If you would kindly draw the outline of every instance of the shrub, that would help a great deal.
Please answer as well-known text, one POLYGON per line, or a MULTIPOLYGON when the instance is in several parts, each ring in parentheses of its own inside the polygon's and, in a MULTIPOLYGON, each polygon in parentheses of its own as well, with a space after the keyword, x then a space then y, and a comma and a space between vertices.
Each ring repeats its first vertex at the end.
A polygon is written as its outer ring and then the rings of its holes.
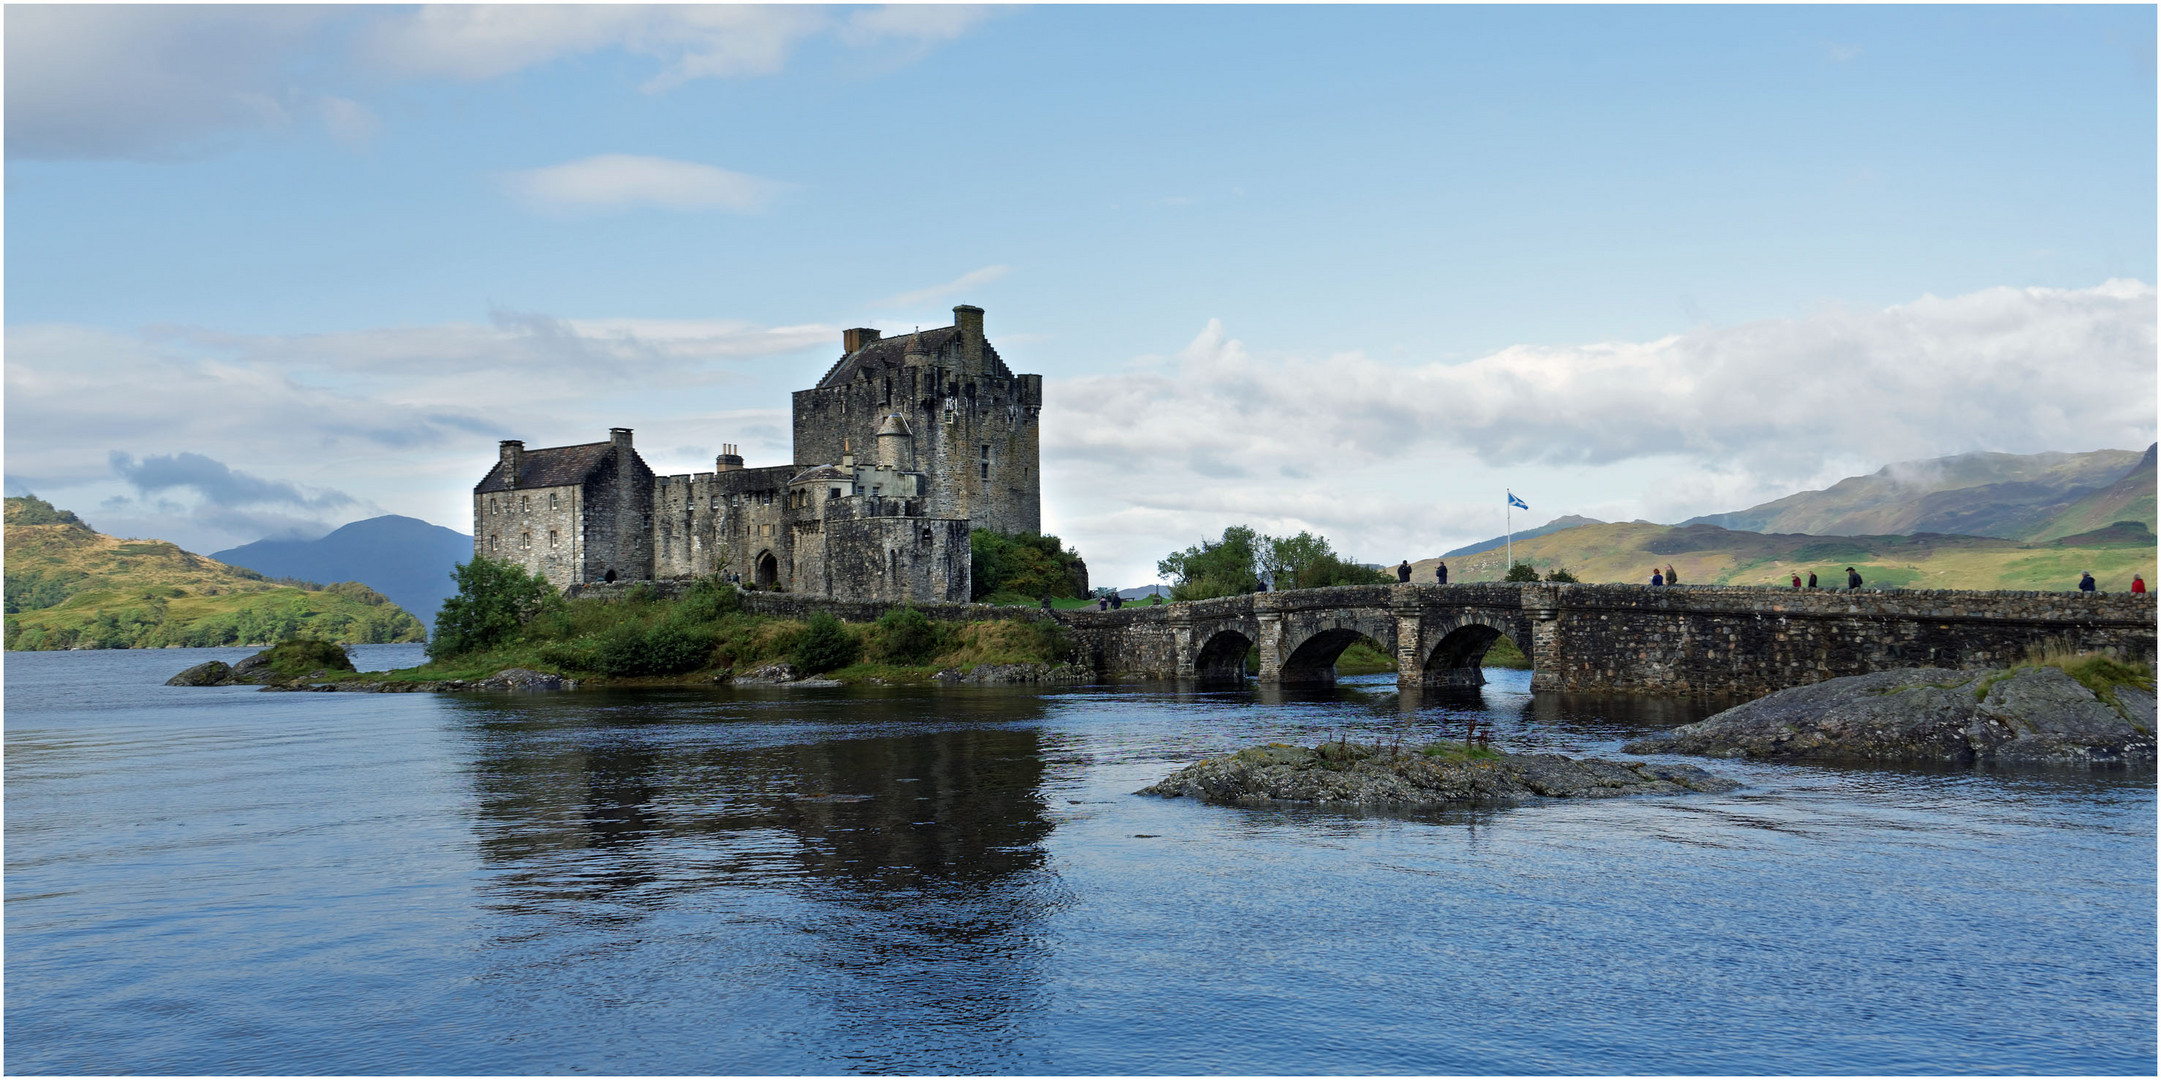
POLYGON ((1504 579, 1509 582, 1535 582, 1539 580, 1539 575, 1531 564, 1523 562, 1517 562, 1511 566, 1504 579))
POLYGON ((1078 552, 1065 546, 1057 536, 1031 533, 1010 534, 975 528, 970 535, 971 563, 971 599, 979 599, 997 593, 1016 593, 1036 600, 1046 595, 1059 598, 1088 596, 1088 568, 1078 552))
POLYGON ((696 582, 676 605, 675 617, 680 621, 710 623, 740 611, 741 601, 734 585, 716 577, 707 577, 696 582))
POLYGON ((1566 568, 1556 568, 1546 574, 1545 580, 1549 582, 1572 583, 1580 583, 1580 579, 1566 568))
POLYGON ((623 624, 602 636, 592 654, 592 668, 604 674, 617 676, 672 675, 694 670, 704 665, 711 655, 713 643, 711 636, 671 622, 665 622, 650 626, 623 624))
POLYGON ((349 671, 356 670, 344 647, 325 641, 313 639, 293 638, 279 642, 268 651, 267 661, 271 670, 281 675, 304 675, 320 670, 349 671))
POLYGON ((791 662, 801 674, 816 674, 848 666, 856 660, 860 647, 858 641, 831 614, 820 612, 812 617, 807 627, 797 638, 791 653, 791 662))
POLYGON ((918 665, 927 663, 944 650, 947 640, 945 630, 913 606, 902 606, 888 611, 877 620, 877 640, 874 658, 893 664, 918 665))
POLYGON ((451 574, 460 591, 444 601, 435 621, 435 634, 426 647, 429 658, 434 661, 497 647, 510 641, 536 617, 563 604, 552 583, 511 563, 478 557, 456 567, 451 574))

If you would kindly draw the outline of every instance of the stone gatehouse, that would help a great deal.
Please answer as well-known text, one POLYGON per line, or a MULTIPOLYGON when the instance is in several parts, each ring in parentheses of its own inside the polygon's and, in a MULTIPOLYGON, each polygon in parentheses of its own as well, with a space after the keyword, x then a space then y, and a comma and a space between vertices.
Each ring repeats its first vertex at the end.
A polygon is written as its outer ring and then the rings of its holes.
POLYGON ((965 305, 954 308, 955 325, 889 338, 868 327, 844 331, 842 354, 815 387, 793 394, 793 463, 749 468, 732 444, 724 444, 713 472, 656 476, 633 447, 631 428, 614 428, 606 442, 528 450, 517 439, 501 442, 499 458, 473 491, 475 554, 518 564, 562 587, 623 580, 681 580, 720 574, 750 584, 812 596, 890 601, 965 602, 970 596, 969 532, 975 526, 1016 533, 1040 531, 1039 416, 1043 400, 1040 375, 1015 375, 984 335, 983 310, 965 305))

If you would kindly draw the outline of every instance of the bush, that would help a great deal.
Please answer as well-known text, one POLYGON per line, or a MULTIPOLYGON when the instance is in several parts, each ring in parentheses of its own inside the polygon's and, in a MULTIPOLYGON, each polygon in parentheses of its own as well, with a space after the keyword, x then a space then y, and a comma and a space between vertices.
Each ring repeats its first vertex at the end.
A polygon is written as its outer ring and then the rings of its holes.
POLYGON ((888 663, 904 665, 919 665, 927 663, 945 649, 947 638, 944 629, 911 605, 889 610, 877 620, 877 639, 874 657, 888 663))
POLYGON ((601 637, 593 653, 592 664, 594 669, 604 674, 616 676, 671 675, 692 671, 704 665, 712 654, 712 637, 670 621, 647 627, 629 624, 619 626, 601 637))
POLYGON ((563 604, 552 583, 513 564, 477 556, 470 562, 458 565, 451 573, 460 590, 444 602, 435 621, 435 634, 426 647, 430 660, 439 660, 498 647, 509 642, 534 618, 563 604))
POLYGON ((292 638, 277 643, 267 653, 267 663, 272 671, 281 675, 295 676, 308 674, 319 670, 350 671, 356 670, 345 648, 329 642, 315 639, 292 638))
POLYGON ((1580 579, 1566 568, 1556 568, 1546 574, 1545 580, 1549 582, 1572 583, 1580 583, 1580 579))
POLYGON ((707 623, 715 622, 740 610, 741 601, 735 586, 716 577, 709 577, 697 581, 677 604, 675 617, 684 622, 707 623))
POLYGON ((806 629, 798 637, 791 652, 791 661, 800 674, 817 674, 848 666, 856 660, 860 650, 859 642, 831 614, 820 612, 812 617, 806 629))
POLYGON ((1511 567, 1503 580, 1510 582, 1535 582, 1539 580, 1539 575, 1531 564, 1523 562, 1516 562, 1511 567))
POLYGON ((1043 595, 1060 598, 1088 596, 1089 589, 1087 565, 1078 552, 1064 546, 1057 536, 1031 533, 1010 534, 975 528, 970 534, 971 560, 971 599, 979 599, 997 593, 1015 593, 1039 600, 1043 595))

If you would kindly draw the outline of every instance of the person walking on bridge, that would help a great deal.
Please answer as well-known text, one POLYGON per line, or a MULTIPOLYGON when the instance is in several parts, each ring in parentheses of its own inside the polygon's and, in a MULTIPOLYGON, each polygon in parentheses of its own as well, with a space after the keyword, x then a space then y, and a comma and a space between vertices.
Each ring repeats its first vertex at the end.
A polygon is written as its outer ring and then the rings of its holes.
POLYGON ((1807 576, 1807 588, 1812 590, 1818 588, 1818 579, 1816 574, 1812 569, 1807 576))
POLYGON ((2131 587, 2131 592, 2135 595, 2144 595, 2147 591, 2147 587, 2142 577, 2138 575, 2134 575, 2131 587))
POLYGON ((1400 583, 1409 583, 1412 575, 1412 570, 1407 558, 1399 563, 1396 572, 1400 583))
POLYGON ((1436 569, 1436 584, 1444 585, 1448 583, 1448 569, 1444 562, 1437 560, 1436 569))
POLYGON ((1798 590, 1802 588, 1802 582, 1799 574, 1793 574, 1791 580, 1793 589, 1798 590))
POLYGON ((1854 567, 1850 566, 1846 569, 1849 591, 1857 590, 1863 585, 1863 580, 1861 576, 1854 567))
POLYGON ((2096 592, 2096 583, 2090 571, 2084 571, 2078 586, 2079 591, 2090 594, 2096 592))
POLYGON ((1665 581, 1663 574, 1658 568, 1654 567, 1650 583, 1654 587, 1664 587, 1665 581))
POLYGON ((1666 585, 1675 585, 1679 584, 1677 573, 1672 564, 1667 564, 1665 571, 1666 585))

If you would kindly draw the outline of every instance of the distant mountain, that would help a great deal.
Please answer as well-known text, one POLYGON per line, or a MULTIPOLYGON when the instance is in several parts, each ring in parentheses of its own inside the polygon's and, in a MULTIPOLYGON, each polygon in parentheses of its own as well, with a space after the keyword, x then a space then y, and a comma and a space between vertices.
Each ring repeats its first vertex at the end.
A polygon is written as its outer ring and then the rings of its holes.
POLYGON ((156 539, 122 539, 97 533, 75 516, 32 496, 5 499, 5 647, 10 650, 96 649, 267 644, 298 634, 345 644, 423 641, 422 625, 378 592, 352 580, 326 586, 270 581, 254 570, 225 565, 156 539))
POLYGON ((378 591, 431 627, 442 601, 456 592, 450 575, 455 565, 473 558, 472 537, 411 517, 387 515, 348 524, 313 541, 265 540, 215 553, 212 558, 271 576, 320 581, 358 581, 378 591))
POLYGON ((2108 529, 2118 523, 2133 522, 2143 525, 2148 533, 2161 532, 2161 523, 2156 516, 2157 446, 2150 446, 2144 456, 2113 484, 2074 503, 2031 535, 2036 540, 2051 540, 2108 529))
POLYGON ((1775 534, 1850 535, 1901 535, 1939 533, 2025 539, 2042 534, 2074 505, 2115 483, 2141 457, 2134 451, 2104 450, 2085 453, 2046 453, 2027 455, 1977 453, 1891 465, 1868 476, 1847 478, 1826 489, 1799 493, 1740 511, 1696 517, 1680 523, 1775 534))
MULTIPOLYGON (((1586 525, 1605 524, 1599 520, 1577 515, 1567 515, 1553 520, 1545 525, 1517 531, 1512 536, 1516 542, 1586 525)), ((1485 550, 1491 547, 1502 545, 1509 541, 1507 536, 1498 536, 1489 540, 1468 545, 1443 553, 1443 559, 1485 550)), ((1426 565, 1430 566, 1430 559, 1426 565)))

